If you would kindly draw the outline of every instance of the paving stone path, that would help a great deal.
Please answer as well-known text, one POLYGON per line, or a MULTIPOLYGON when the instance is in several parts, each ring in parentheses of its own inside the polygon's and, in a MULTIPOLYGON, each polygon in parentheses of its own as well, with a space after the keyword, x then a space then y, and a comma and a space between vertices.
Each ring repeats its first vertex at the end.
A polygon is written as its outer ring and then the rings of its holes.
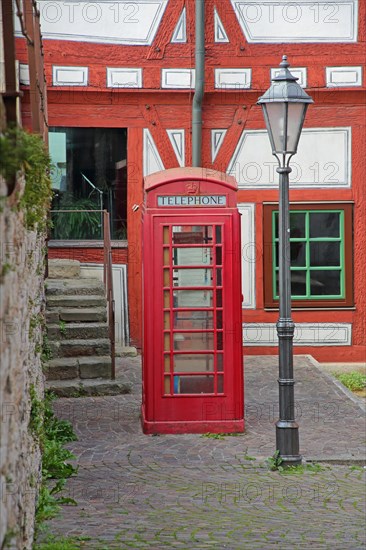
POLYGON ((275 449, 274 422, 277 416, 276 357, 251 357, 246 360, 246 433, 238 436, 226 436, 221 439, 196 435, 145 436, 141 433, 139 417, 140 401, 140 358, 120 360, 119 377, 128 379, 132 384, 132 394, 106 397, 59 399, 55 406, 58 415, 72 421, 79 440, 69 445, 78 458, 79 474, 68 481, 65 494, 77 499, 78 507, 64 506, 60 515, 49 523, 49 530, 56 535, 84 538, 79 547, 102 550, 132 548, 231 549, 366 549, 365 514, 365 470, 363 465, 366 435, 364 414, 357 402, 350 399, 306 357, 296 358, 296 397, 300 434, 301 452, 307 460, 316 459, 323 461, 299 474, 269 471, 264 459, 272 455, 275 449))

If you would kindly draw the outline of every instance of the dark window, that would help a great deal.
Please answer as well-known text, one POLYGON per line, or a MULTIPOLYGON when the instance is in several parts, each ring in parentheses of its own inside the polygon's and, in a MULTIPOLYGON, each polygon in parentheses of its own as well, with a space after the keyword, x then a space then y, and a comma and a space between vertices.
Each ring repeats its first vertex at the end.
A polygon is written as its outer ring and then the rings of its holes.
MULTIPOLYGON (((352 265, 353 261, 352 248, 352 204, 309 204, 303 205, 291 205, 290 218, 291 291, 293 307, 325 307, 348 306, 353 305, 352 287, 353 277, 352 265)), ((264 261, 265 307, 278 307, 279 252, 278 231, 278 205, 264 205, 264 261)))
POLYGON ((49 151, 54 168, 52 174, 52 186, 54 191, 53 210, 82 210, 82 212, 59 213, 53 212, 52 216, 53 226, 52 239, 97 240, 102 238, 101 214, 89 211, 105 209, 110 213, 112 239, 126 239, 127 235, 126 219, 127 189, 127 130, 115 128, 72 128, 54 127, 49 129, 49 151))

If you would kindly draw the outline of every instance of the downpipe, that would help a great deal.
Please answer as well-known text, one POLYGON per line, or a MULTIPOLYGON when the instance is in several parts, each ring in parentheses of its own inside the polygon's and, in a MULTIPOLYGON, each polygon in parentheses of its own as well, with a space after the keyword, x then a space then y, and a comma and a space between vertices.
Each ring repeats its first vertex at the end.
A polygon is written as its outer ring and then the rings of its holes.
POLYGON ((204 58, 205 54, 204 43, 204 0, 196 0, 195 5, 195 91, 192 106, 192 167, 200 167, 202 164, 202 105, 204 93, 204 67, 205 63, 204 58))

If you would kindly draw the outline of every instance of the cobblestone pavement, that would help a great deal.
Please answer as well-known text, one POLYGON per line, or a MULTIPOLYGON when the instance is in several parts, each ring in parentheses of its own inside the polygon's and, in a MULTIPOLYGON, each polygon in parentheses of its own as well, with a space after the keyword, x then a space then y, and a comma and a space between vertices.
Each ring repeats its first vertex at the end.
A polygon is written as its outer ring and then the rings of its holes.
POLYGON ((65 494, 78 500, 78 507, 64 506, 59 517, 49 522, 49 530, 56 535, 83 537, 80 547, 93 549, 162 548, 199 549, 203 548, 252 549, 280 548, 285 549, 366 549, 365 514, 365 469, 356 463, 330 464, 332 460, 363 460, 366 436, 364 416, 360 406, 349 398, 306 357, 296 358, 296 394, 301 450, 305 458, 326 461, 296 474, 268 470, 263 459, 272 455, 275 449, 274 423, 277 413, 277 365, 274 357, 250 357, 245 360, 246 434, 218 439, 197 435, 146 436, 141 433, 139 417, 140 399, 139 358, 120 360, 119 376, 132 382, 133 394, 108 397, 59 399, 55 406, 58 415, 72 421, 79 440, 69 445, 76 455, 79 466, 78 475, 68 481, 65 494))

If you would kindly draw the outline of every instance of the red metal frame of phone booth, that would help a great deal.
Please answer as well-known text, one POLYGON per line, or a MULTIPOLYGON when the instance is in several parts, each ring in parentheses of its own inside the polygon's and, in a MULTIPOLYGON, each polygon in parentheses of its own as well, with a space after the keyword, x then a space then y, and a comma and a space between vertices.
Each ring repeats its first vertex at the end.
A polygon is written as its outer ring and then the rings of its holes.
POLYGON ((156 173, 144 179, 145 200, 143 218, 143 386, 142 425, 145 433, 169 433, 242 432, 244 427, 243 362, 242 353, 240 220, 236 199, 237 186, 234 178, 215 171, 198 168, 179 168, 156 173))

